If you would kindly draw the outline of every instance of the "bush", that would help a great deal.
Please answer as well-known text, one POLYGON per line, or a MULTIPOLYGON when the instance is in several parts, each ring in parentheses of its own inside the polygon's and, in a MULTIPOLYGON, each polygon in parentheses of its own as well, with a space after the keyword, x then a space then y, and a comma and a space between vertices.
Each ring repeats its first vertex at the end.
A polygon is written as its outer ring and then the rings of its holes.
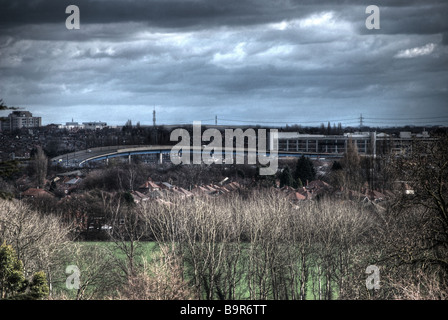
POLYGON ((13 247, 4 243, 0 248, 0 299, 28 300, 33 299, 31 300, 41 299, 48 296, 49 291, 45 273, 41 271, 34 274, 31 282, 27 281, 25 278, 22 261, 18 259, 13 247))
MULTIPOLYGON (((4 242, 8 243, 15 253, 16 257, 21 263, 24 274, 37 276, 29 283, 34 284, 34 293, 41 293, 45 292, 44 287, 37 285, 43 281, 43 277, 39 272, 44 269, 47 273, 46 276, 53 281, 57 281, 61 274, 59 270, 63 269, 64 257, 67 248, 70 243, 67 237, 69 231, 69 227, 64 227, 59 219, 51 215, 42 216, 21 202, 13 201, 0 200, 0 242, 4 242)), ((16 293, 20 290, 14 290, 16 293)))

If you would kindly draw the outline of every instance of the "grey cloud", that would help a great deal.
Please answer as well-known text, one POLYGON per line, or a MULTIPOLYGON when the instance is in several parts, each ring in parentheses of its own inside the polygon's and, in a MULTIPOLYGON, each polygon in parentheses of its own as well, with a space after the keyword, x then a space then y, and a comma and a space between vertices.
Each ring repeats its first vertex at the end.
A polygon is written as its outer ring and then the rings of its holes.
POLYGON ((296 113, 303 117, 343 117, 348 114, 358 116, 361 111, 404 113, 409 106, 425 105, 425 110, 440 111, 446 100, 448 54, 446 44, 448 34, 443 16, 448 6, 440 0, 426 1, 422 7, 422 1, 376 1, 381 9, 381 29, 370 31, 364 27, 366 1, 279 1, 263 0, 197 1, 75 1, 81 10, 81 30, 71 31, 65 28, 65 7, 73 1, 28 1, 8 2, 0 0, 1 11, 0 42, 0 91, 6 103, 29 106, 35 110, 77 110, 88 110, 89 120, 111 121, 120 116, 127 118, 129 109, 137 117, 147 117, 145 106, 160 105, 158 117, 175 121, 210 118, 217 114, 246 119, 287 119, 296 113), (393 56, 405 50, 424 46, 429 43, 436 45, 431 54, 410 59, 397 59, 393 56), (322 25, 319 20, 325 12, 332 12, 331 18, 322 25), (311 27, 300 25, 304 18, 310 19, 311 27), (102 112, 104 119, 92 119, 94 113, 102 112))
MULTIPOLYGON (((273 22, 307 16, 312 13, 323 11, 333 11, 339 13, 342 17, 360 25, 360 32, 365 31, 363 27, 366 15, 364 11, 370 1, 353 0, 341 2, 330 0, 321 1, 305 0, 296 1, 292 0, 198 0, 151 0, 107 1, 79 0, 75 3, 80 7, 82 24, 92 24, 142 22, 152 27, 186 29, 190 29, 225 26, 242 26, 273 22)), ((384 26, 380 32, 393 33, 436 33, 447 29, 447 8, 445 0, 413 1, 400 1, 379 0, 375 2, 381 9, 381 15, 384 26)), ((0 20, 3 27, 8 27, 47 23, 64 24, 66 17, 65 8, 74 2, 67 0, 50 1, 46 0, 20 0, 16 1, 0 0, 0 20)))
POLYGON ((448 45, 448 32, 444 32, 442 38, 442 42, 440 42, 444 45, 448 45))

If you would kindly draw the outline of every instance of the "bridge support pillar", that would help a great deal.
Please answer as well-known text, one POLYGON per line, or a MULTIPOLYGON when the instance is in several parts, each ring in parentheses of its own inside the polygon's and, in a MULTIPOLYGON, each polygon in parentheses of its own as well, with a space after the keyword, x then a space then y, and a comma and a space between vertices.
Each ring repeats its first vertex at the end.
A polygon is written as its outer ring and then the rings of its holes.
POLYGON ((159 154, 159 164, 162 164, 163 162, 163 154, 161 151, 159 154))
POLYGON ((128 163, 131 164, 131 154, 128 154, 128 163))

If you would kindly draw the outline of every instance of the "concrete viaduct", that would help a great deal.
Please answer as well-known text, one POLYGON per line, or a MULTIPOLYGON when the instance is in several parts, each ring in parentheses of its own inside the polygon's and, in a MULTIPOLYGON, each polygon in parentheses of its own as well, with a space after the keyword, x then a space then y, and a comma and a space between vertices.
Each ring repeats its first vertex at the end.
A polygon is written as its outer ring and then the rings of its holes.
MULTIPOLYGON (((114 146, 100 147, 77 151, 65 154, 52 158, 51 160, 54 165, 60 164, 67 167, 81 167, 90 162, 95 161, 106 161, 108 164, 109 159, 117 157, 127 157, 130 163, 132 156, 155 154, 159 163, 163 163, 165 157, 169 157, 171 153, 172 145, 167 146, 161 145, 150 145, 146 146, 138 145, 136 146, 114 146)), ((299 157, 303 155, 316 159, 321 158, 341 158, 343 154, 315 153, 309 152, 281 151, 277 153, 278 158, 299 157)), ((255 150, 245 148, 240 150, 234 147, 230 152, 234 154, 243 154, 247 155, 251 151, 258 156, 255 150)), ((190 146, 190 153, 203 153, 203 147, 196 147, 190 146)), ((226 150, 222 147, 222 159, 224 163, 226 150)), ((266 153, 269 157, 269 152, 266 153)))

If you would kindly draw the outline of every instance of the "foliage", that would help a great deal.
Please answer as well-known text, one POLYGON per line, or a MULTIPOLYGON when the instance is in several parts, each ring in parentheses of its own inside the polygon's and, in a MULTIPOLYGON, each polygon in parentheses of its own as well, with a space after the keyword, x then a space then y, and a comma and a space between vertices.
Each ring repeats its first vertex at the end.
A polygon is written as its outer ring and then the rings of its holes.
MULTIPOLYGON (((0 110, 16 110, 20 108, 17 107, 13 107, 5 105, 3 99, 0 99, 0 110)), ((0 117, 0 120, 3 120, 3 117, 0 117)))
POLYGON ((0 298, 2 299, 7 298, 14 295, 22 292, 26 286, 22 262, 18 259, 12 246, 4 243, 0 247, 0 298))
POLYGON ((129 278, 127 283, 119 292, 119 299, 126 300, 187 300, 195 298, 195 296, 188 284, 183 278, 183 272, 180 263, 173 257, 165 256, 159 252, 154 254, 150 262, 144 265, 143 270, 134 275, 129 278))
POLYGON ((330 182, 333 186, 338 188, 342 187, 348 189, 357 191, 361 191, 361 188, 364 181, 361 174, 361 158, 358 152, 357 146, 355 142, 350 138, 347 142, 347 147, 342 159, 333 163, 332 169, 330 173, 330 182))
POLYGON ((49 290, 47 282, 46 274, 42 271, 39 271, 34 274, 31 282, 29 286, 30 290, 30 296, 34 298, 35 299, 41 299, 48 296, 49 294, 49 290))
POLYGON ((19 166, 19 161, 15 160, 10 160, 8 161, 0 162, 0 177, 5 178, 10 178, 16 173, 20 171, 19 166))
POLYGON ((41 299, 49 295, 48 285, 46 279, 45 273, 41 271, 34 274, 31 283, 25 278, 23 265, 22 261, 18 259, 16 254, 12 246, 4 243, 0 246, 0 299, 41 299), (28 289, 28 293, 24 292, 28 289))
MULTIPOLYGON (((33 281, 27 278, 44 269, 49 285, 57 281, 60 274, 60 270, 68 243, 67 235, 69 232, 69 228, 63 225, 59 218, 49 215, 43 216, 39 213, 32 210, 22 202, 0 200, 0 241, 8 243, 13 249, 15 257, 19 260, 28 281, 33 281)), ((34 282, 36 291, 46 292, 42 289, 37 290, 42 277, 38 274, 34 282)), ((21 296, 21 298, 31 299, 33 296, 21 296)))
POLYGON ((303 185, 304 182, 311 181, 315 179, 316 174, 312 161, 308 158, 302 155, 297 161, 296 166, 294 173, 294 180, 295 180, 297 184, 299 179, 300 179, 303 185))
POLYGON ((287 198, 281 196, 282 190, 271 191, 254 191, 245 197, 235 196, 224 199, 193 199, 189 201, 172 200, 168 206, 149 203, 143 207, 153 235, 159 244, 169 248, 168 254, 177 257, 184 265, 184 276, 195 290, 197 296, 206 299, 305 299, 313 296, 317 299, 330 299, 335 297, 334 289, 339 297, 361 296, 364 289, 356 284, 363 275, 362 267, 366 262, 368 251, 364 251, 364 244, 368 243, 368 231, 372 224, 372 216, 364 213, 361 207, 348 202, 336 206, 329 201, 312 202, 303 202, 293 206, 287 198))
MULTIPOLYGON (((63 216, 81 214, 80 219, 104 217, 103 222, 112 227, 107 233, 109 250, 78 249, 70 243, 70 257, 82 272, 81 288, 69 296, 76 299, 118 298, 123 299, 423 299, 446 299, 448 283, 448 221, 447 216, 448 138, 427 144, 415 143, 406 155, 381 160, 381 174, 390 176, 389 185, 403 180, 414 193, 405 193, 398 184, 390 201, 377 202, 358 202, 326 197, 311 201, 294 201, 286 190, 264 188, 213 197, 172 198, 133 205, 130 191, 149 176, 168 177, 161 171, 146 171, 138 166, 130 165, 111 167, 102 172, 92 172, 84 187, 90 192, 72 195, 59 204, 53 213, 63 216), (376 264, 381 270, 381 289, 366 290, 366 266, 376 264), (142 252, 146 240, 154 240, 160 249, 158 254, 142 252), (117 193, 102 190, 107 185, 117 193), (114 259, 112 254, 120 255, 121 259, 114 259)), ((29 299, 46 297, 49 291, 44 287, 46 282, 54 284, 67 260, 65 231, 60 229, 62 222, 49 214, 44 217, 18 202, 0 200, 0 240, 12 244, 14 254, 5 249, 2 270, 16 270, 1 278, 3 297, 29 299), (24 271, 35 276, 30 281, 24 277, 24 271)), ((355 143, 350 142, 343 160, 332 163, 331 184, 359 190, 367 167, 357 152, 355 143)), ((311 161, 304 157, 298 159, 293 175, 288 165, 279 176, 282 186, 299 186, 313 170, 311 161)), ((203 167, 182 167, 168 176, 182 182, 210 178, 213 166, 203 167)), ((259 185, 272 186, 271 176, 259 180, 259 185)))
POLYGON ((343 168, 340 162, 338 161, 334 161, 332 165, 331 170, 334 171, 342 170, 343 168))
POLYGON ((280 182, 280 187, 289 186, 294 186, 294 179, 291 173, 289 166, 285 166, 280 174, 279 178, 280 182))
POLYGON ((134 199, 131 193, 129 192, 122 192, 124 193, 120 193, 122 194, 120 195, 124 202, 129 205, 133 205, 134 203, 134 199))
MULTIPOLYGON (((404 181, 402 195, 394 205, 397 220, 408 219, 408 214, 417 208, 421 211, 419 218, 419 224, 413 225, 415 233, 414 240, 407 245, 403 244, 403 249, 410 253, 402 256, 407 264, 428 268, 432 270, 437 269, 441 271, 446 282, 448 285, 448 190, 447 186, 448 178, 448 136, 444 135, 432 143, 414 142, 410 151, 406 156, 396 158, 392 164, 398 174, 399 181, 404 181), (412 190, 409 194, 405 189, 412 190)), ((410 221, 405 222, 409 225, 410 221)))

